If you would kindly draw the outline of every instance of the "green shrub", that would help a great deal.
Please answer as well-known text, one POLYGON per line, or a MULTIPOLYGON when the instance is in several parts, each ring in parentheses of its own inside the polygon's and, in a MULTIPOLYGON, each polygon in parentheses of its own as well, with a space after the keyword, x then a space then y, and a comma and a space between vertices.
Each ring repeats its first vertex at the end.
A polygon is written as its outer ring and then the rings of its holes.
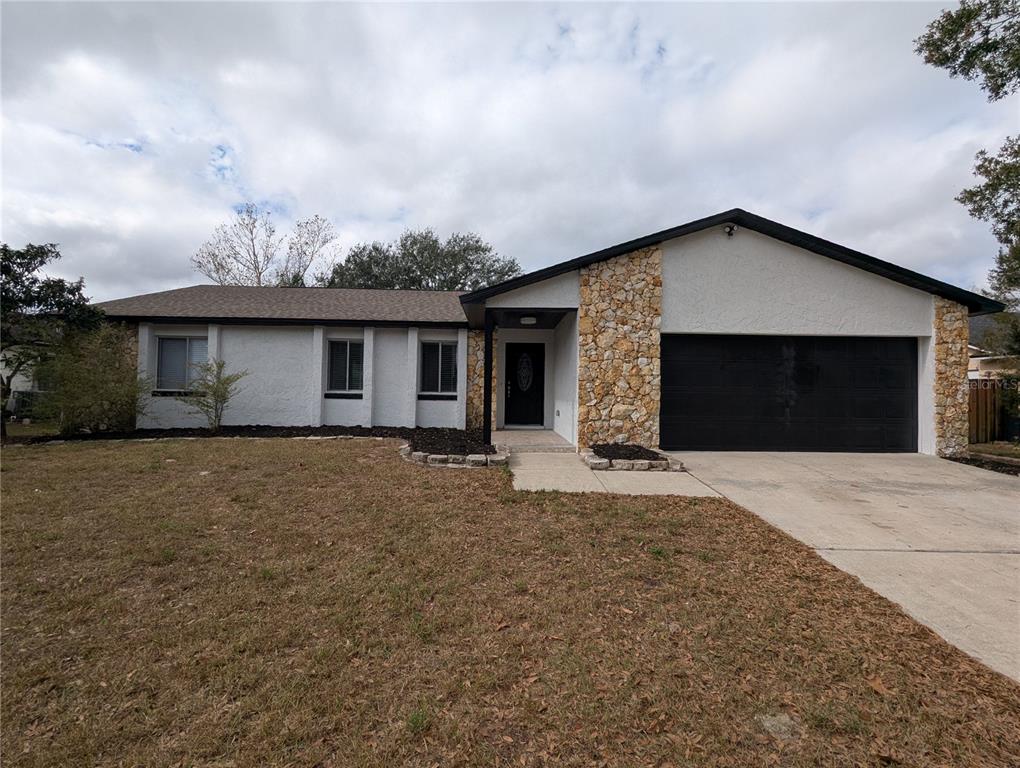
POLYGON ((185 395, 180 395, 176 399, 197 411, 206 418, 210 431, 215 433, 219 431, 224 413, 229 402, 238 391, 236 385, 238 381, 247 375, 247 371, 241 371, 231 374, 225 374, 225 362, 219 358, 211 362, 195 365, 194 370, 196 374, 191 382, 193 391, 185 395))
POLYGON ((71 334, 63 340, 52 359, 45 364, 43 373, 51 384, 51 391, 36 404, 34 410, 37 417, 51 418, 58 423, 60 433, 67 435, 85 431, 124 431, 133 429, 143 406, 142 394, 149 388, 149 383, 137 375, 137 361, 134 330, 120 325, 105 324, 92 331, 71 334))

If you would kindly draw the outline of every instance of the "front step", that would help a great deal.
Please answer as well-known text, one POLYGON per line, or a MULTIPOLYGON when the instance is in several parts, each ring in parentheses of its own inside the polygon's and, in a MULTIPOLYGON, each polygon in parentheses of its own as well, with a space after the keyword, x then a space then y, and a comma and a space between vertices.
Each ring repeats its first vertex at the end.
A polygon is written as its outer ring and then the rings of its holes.
POLYGON ((531 444, 533 445, 497 445, 496 447, 498 452, 507 454, 522 453, 576 453, 576 447, 568 445, 531 444))

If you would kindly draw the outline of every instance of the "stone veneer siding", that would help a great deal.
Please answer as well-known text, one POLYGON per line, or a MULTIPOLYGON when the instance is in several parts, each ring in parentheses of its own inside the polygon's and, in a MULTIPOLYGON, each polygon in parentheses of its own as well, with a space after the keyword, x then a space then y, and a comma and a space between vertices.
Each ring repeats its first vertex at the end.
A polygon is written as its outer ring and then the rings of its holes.
POLYGON ((935 372, 934 379, 935 443, 936 455, 949 456, 961 454, 967 450, 969 438, 968 406, 969 402, 968 357, 968 310, 962 305, 937 296, 934 299, 934 319, 933 336, 935 372))
MULTIPOLYGON (((483 425, 484 401, 484 330, 469 330, 468 335, 466 421, 467 427, 481 429, 483 425)), ((496 430, 497 362, 497 335, 498 331, 494 331, 493 337, 492 398, 492 429, 496 430)))
POLYGON ((658 247, 652 247, 592 264, 580 269, 578 323, 578 448, 606 442, 629 442, 657 448, 659 441, 660 357, 660 336, 662 293, 662 250, 658 247))

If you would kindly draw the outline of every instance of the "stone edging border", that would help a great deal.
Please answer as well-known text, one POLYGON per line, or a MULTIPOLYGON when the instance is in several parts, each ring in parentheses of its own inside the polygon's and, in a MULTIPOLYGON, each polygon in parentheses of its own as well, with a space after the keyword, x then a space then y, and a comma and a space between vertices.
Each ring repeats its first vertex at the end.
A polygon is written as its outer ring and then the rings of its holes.
POLYGON ((599 457, 590 449, 584 449, 578 452, 585 464, 592 470, 607 471, 663 471, 682 472, 686 471, 683 462, 660 453, 661 459, 657 460, 638 460, 608 459, 599 457))
POLYGON ((470 454, 466 455, 450 454, 429 454, 425 452, 412 451, 410 444, 405 444, 399 450, 401 457, 410 462, 425 466, 440 466, 462 468, 477 468, 489 466, 508 466, 508 457, 507 453, 485 454, 470 454))

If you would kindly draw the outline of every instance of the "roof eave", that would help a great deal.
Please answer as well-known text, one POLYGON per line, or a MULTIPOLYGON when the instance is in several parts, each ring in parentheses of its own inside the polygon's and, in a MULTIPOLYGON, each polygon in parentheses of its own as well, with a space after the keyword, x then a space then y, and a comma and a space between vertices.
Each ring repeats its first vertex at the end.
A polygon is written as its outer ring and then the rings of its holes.
POLYGON ((256 317, 230 317, 127 314, 112 314, 107 312, 105 317, 122 322, 144 322, 156 324, 190 324, 310 326, 397 327, 461 328, 469 327, 467 320, 394 320, 372 319, 335 319, 256 317))
POLYGON ((808 250, 919 290, 938 295, 966 306, 971 316, 998 313, 1006 308, 1002 303, 826 240, 751 213, 742 209, 736 208, 594 252, 462 295, 459 300, 464 305, 481 303, 494 296, 541 281, 590 264, 724 224, 735 224, 798 247, 808 250))

